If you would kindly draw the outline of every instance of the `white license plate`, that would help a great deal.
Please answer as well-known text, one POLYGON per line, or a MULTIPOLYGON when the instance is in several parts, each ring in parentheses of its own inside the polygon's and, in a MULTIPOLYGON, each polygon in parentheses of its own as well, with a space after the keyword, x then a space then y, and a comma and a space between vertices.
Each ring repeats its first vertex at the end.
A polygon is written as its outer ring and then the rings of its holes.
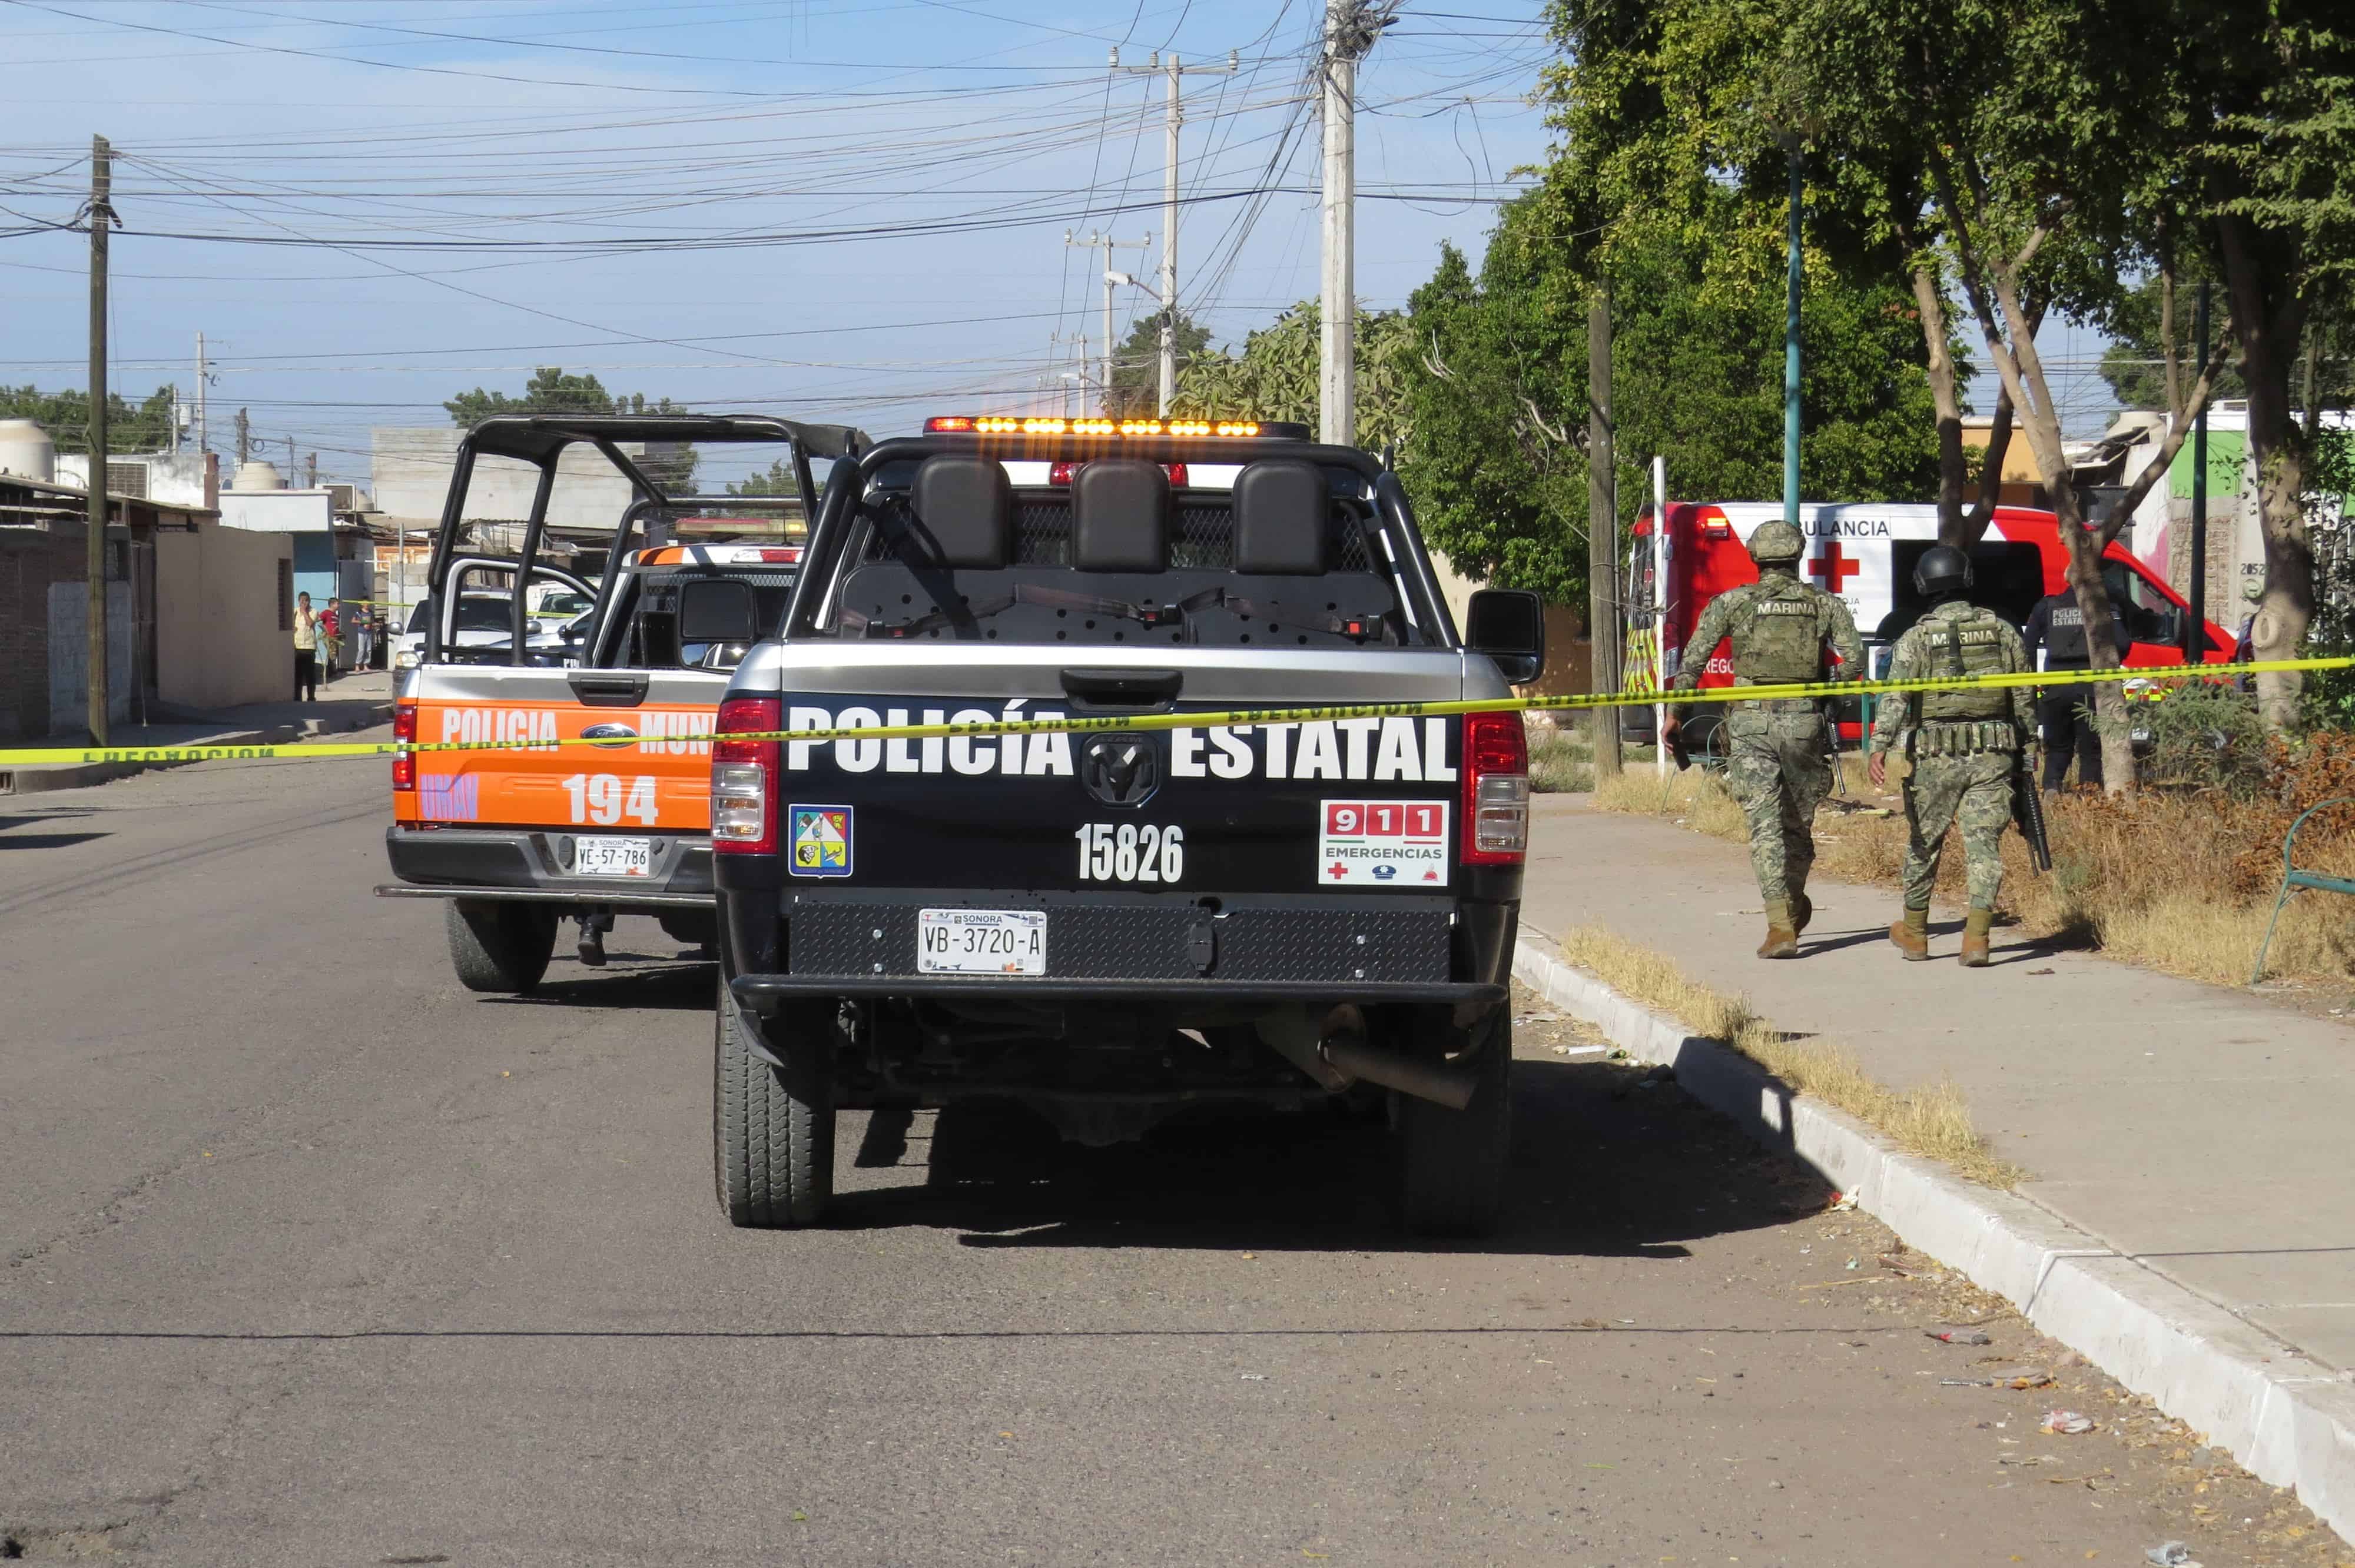
POLYGON ((1014 975, 1042 976, 1046 973, 1046 914, 1040 910, 920 909, 917 958, 919 973, 1014 975))
POLYGON ((645 838, 581 837, 575 840, 574 874, 585 875, 645 878, 651 874, 652 840, 645 838))

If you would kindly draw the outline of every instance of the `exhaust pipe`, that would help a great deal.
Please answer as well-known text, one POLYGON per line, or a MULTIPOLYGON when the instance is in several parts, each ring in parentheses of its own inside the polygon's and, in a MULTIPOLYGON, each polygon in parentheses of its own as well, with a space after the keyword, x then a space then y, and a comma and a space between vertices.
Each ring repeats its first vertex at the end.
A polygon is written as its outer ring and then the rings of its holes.
POLYGON ((1477 1075, 1465 1069, 1448 1066, 1372 1045, 1360 1036, 1342 1035, 1323 1040, 1318 1048, 1321 1059, 1340 1073, 1460 1111, 1468 1106, 1477 1087, 1477 1075))

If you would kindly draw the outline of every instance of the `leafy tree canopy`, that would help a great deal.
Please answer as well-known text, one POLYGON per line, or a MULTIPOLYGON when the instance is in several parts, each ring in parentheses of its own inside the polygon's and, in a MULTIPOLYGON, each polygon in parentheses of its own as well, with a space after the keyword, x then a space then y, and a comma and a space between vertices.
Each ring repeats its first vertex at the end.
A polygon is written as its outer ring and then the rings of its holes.
MULTIPOLYGON (((85 389, 66 389, 46 393, 28 384, 19 387, 0 386, 0 418, 29 418, 43 426, 59 453, 82 453, 88 450, 89 397, 85 389)), ((171 445, 174 402, 172 388, 165 386, 135 406, 111 390, 108 397, 109 447, 115 454, 165 450, 171 445)))
POLYGON ((728 494, 750 496, 796 495, 800 493, 798 480, 794 469, 781 458, 773 460, 767 470, 751 474, 743 481, 728 482, 725 488, 728 494))
MULTIPOLYGON (((1111 403, 1105 411, 1109 418, 1151 417, 1157 408, 1160 341, 1162 313, 1135 320, 1128 336, 1114 349, 1111 403)), ((1208 347, 1211 334, 1181 309, 1177 314, 1174 336, 1176 359, 1181 369, 1190 358, 1208 347)))
MULTIPOLYGON (((1320 403, 1321 316, 1318 302, 1305 300, 1281 313, 1272 325, 1249 334, 1239 355, 1229 347, 1198 353, 1181 366, 1173 413, 1196 418, 1242 417, 1316 424, 1320 403)), ((1357 319, 1356 446, 1374 450, 1407 438, 1411 422, 1406 398, 1408 366, 1413 349, 1412 331, 1401 312, 1359 312, 1357 319)))
MULTIPOLYGON (((1412 302, 1407 418, 1413 430, 1400 468, 1427 535, 1465 574, 1573 604, 1586 599, 1586 283, 1549 232, 1557 207, 1537 195, 1508 206, 1477 276, 1452 247, 1412 302)), ((1784 297, 1779 273, 1682 246, 1672 233, 1656 232, 1617 259, 1613 297, 1618 509, 1623 528, 1648 497, 1650 458, 1664 456, 1672 496, 1721 500, 1770 498, 1781 493, 1784 297)), ((1937 487, 1938 461, 1922 331, 1910 297, 1893 280, 1853 284, 1825 265, 1804 298, 1802 487, 1806 496, 1845 500, 1927 500, 1937 487)))
MULTIPOLYGON (((686 415, 693 411, 666 397, 650 401, 644 394, 610 395, 593 373, 569 375, 555 366, 536 369, 520 397, 477 388, 458 395, 443 404, 455 424, 463 429, 496 414, 686 415)), ((673 494, 691 492, 698 457, 691 446, 680 446, 649 453, 644 465, 649 476, 673 494)))

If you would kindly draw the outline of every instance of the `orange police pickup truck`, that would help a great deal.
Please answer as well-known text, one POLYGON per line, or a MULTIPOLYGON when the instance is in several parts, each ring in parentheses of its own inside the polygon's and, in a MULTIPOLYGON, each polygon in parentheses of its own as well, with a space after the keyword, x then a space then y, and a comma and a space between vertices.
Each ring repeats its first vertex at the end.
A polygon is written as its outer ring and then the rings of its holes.
POLYGON ((780 622, 800 560, 805 521, 818 504, 811 461, 831 461, 866 444, 858 431, 760 418, 501 416, 477 425, 460 446, 428 576, 424 650, 396 692, 395 738, 420 744, 502 742, 496 748, 418 752, 394 760, 388 896, 441 898, 457 979, 474 991, 523 994, 540 983, 565 916, 578 921, 581 961, 602 966, 604 937, 620 915, 653 916, 676 942, 708 947, 715 935, 709 834, 710 736, 720 696, 743 650, 780 622), (533 637, 519 584, 561 583, 593 598, 596 610, 556 649, 533 637), (782 494, 685 494, 680 477, 722 452, 731 463, 767 458, 782 494), (449 608, 485 592, 503 592, 516 617, 509 637, 462 646, 449 608))

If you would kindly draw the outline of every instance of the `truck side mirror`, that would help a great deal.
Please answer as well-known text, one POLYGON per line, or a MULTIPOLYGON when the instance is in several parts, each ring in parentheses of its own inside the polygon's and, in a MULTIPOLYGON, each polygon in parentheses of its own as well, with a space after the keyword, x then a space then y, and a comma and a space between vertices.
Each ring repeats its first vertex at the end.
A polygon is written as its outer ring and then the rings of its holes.
POLYGON ((739 578, 698 578, 680 584, 677 610, 677 638, 680 643, 748 643, 759 638, 755 594, 751 585, 739 578))
POLYGON ((1466 647, 1493 660, 1509 684, 1525 684, 1537 679, 1544 668, 1544 617, 1542 601, 1537 594, 1524 590, 1484 589, 1472 595, 1467 611, 1465 638, 1466 647))

